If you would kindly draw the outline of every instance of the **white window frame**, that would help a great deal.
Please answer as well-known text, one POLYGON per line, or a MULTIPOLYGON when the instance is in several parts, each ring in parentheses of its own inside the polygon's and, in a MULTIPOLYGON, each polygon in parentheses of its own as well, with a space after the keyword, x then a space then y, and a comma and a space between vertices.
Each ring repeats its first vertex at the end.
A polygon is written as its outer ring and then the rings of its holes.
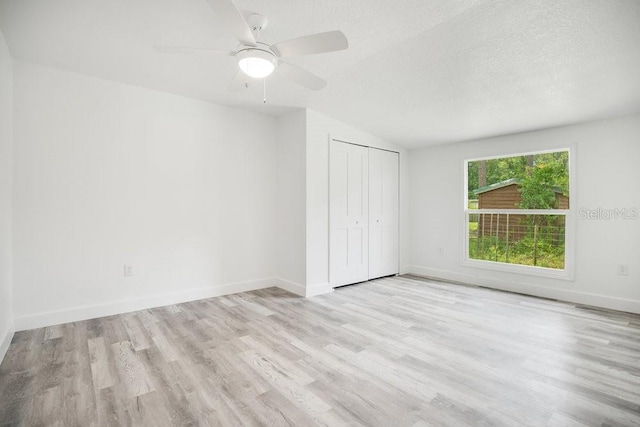
POLYGON ((559 279, 566 280, 575 280, 575 232, 576 224, 575 157, 575 147, 559 147, 550 149, 524 152, 495 154, 491 156, 468 159, 464 160, 464 171, 463 212, 462 219, 464 230, 462 234, 464 240, 463 244, 462 265, 466 267, 478 268, 517 274, 559 279), (487 212, 480 209, 472 210, 468 209, 468 171, 469 163, 484 160, 559 152, 567 150, 569 159, 569 192, 570 196, 569 209, 563 210, 558 209, 548 210, 544 209, 536 210, 513 209, 505 210, 490 209, 490 212, 497 213, 520 214, 552 214, 565 216, 565 248, 564 269, 557 269, 508 263, 496 261, 481 260, 469 258, 469 227, 468 222, 469 214, 487 212))

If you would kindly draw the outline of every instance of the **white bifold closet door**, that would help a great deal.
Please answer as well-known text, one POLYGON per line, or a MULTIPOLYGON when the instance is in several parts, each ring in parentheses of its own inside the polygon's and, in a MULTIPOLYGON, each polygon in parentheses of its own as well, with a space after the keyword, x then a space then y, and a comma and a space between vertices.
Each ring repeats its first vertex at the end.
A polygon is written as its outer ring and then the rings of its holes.
POLYGON ((399 164, 398 153, 369 148, 369 266, 369 279, 397 274, 399 270, 398 248, 399 230, 398 216, 399 212, 399 164))
POLYGON ((398 273, 398 153, 361 146, 332 140, 330 147, 330 204, 330 249, 330 284, 335 287, 398 273))
POLYGON ((369 280, 368 279, 368 148, 361 146, 335 141, 331 141, 330 152, 330 202, 330 285, 337 286, 369 280))

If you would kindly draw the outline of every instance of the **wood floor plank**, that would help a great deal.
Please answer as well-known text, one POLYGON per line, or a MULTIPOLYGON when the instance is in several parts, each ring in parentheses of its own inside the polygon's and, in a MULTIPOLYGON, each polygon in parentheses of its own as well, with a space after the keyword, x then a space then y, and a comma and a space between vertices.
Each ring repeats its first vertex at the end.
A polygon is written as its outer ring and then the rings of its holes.
POLYGON ((150 347, 149 341, 146 335, 140 322, 139 317, 132 314, 127 314, 122 316, 122 320, 129 337, 129 341, 130 341, 135 351, 139 351, 150 347))
POLYGON ((169 337, 168 337, 163 329, 160 324, 155 324, 148 326, 154 345, 160 350, 166 362, 177 361, 180 357, 180 352, 169 337))
POLYGON ((88 339, 88 344, 93 380, 93 384, 96 390, 100 390, 105 388, 112 387, 115 383, 115 379, 111 376, 111 372, 109 370, 109 365, 107 353, 103 337, 97 337, 99 338, 88 339))
POLYGON ((431 281, 413 276, 398 276, 337 289, 331 294, 306 299, 272 288, 16 333, 0 368, 0 425, 164 426, 183 425, 222 426, 479 426, 640 426, 640 316, 631 314, 468 286, 431 281))
POLYGON ((115 343, 111 345, 115 356, 116 362, 120 376, 120 380, 127 391, 127 395, 130 399, 153 391, 151 384, 144 367, 135 353, 131 344, 128 340, 115 343))
POLYGON ((254 370, 274 387, 282 391, 287 399, 294 405, 315 416, 331 409, 329 405, 309 390, 297 382, 281 369, 256 351, 251 350, 241 353, 241 358, 247 362, 254 370))
MULTIPOLYGON (((62 384, 64 396, 64 404, 63 421, 64 425, 75 425, 80 419, 84 425, 96 425, 97 416, 97 407, 95 397, 95 388, 93 382, 93 375, 91 367, 88 345, 77 346, 77 343, 88 343, 88 332, 85 323, 73 323, 65 325, 64 333, 62 338, 64 351, 63 362, 64 367, 62 384)), ((113 371, 109 370, 109 374, 113 379, 113 371)))
POLYGON ((270 363, 276 367, 279 371, 286 372, 286 375, 298 384, 305 385, 312 383, 314 379, 296 365, 294 360, 287 359, 286 357, 280 355, 279 348, 273 347, 269 347, 251 336, 245 336, 240 338, 240 340, 247 344, 251 349, 255 350, 264 358, 268 359, 270 363))
POLYGON ((26 421, 26 425, 44 425, 63 426, 62 412, 64 408, 64 402, 62 388, 60 385, 42 390, 36 394, 31 402, 26 421))
POLYGON ((46 327, 45 330, 45 340, 60 338, 63 336, 64 329, 64 325, 54 325, 56 326, 46 327))

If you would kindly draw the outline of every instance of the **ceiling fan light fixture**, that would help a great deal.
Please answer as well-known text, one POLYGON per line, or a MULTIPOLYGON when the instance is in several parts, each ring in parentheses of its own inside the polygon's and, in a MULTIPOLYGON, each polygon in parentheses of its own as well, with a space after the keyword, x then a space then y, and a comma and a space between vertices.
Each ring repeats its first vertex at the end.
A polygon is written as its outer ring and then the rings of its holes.
POLYGON ((250 77, 258 79, 267 77, 274 71, 277 65, 277 57, 271 52, 258 48, 251 47, 246 49, 240 50, 237 55, 239 68, 245 74, 250 77))

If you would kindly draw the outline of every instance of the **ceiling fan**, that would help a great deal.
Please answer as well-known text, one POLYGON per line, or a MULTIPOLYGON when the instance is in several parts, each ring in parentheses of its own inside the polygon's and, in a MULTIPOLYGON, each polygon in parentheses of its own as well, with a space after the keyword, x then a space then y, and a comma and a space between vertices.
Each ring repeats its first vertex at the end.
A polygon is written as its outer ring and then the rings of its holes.
POLYGON ((309 35, 284 41, 271 45, 257 40, 260 31, 266 27, 267 21, 266 17, 258 14, 250 14, 247 21, 232 0, 207 0, 214 11, 228 26, 233 32, 240 43, 235 51, 177 46, 155 46, 156 51, 164 53, 189 53, 220 54, 237 57, 239 70, 231 85, 229 90, 237 90, 243 87, 248 87, 246 76, 256 79, 262 79, 275 72, 311 90, 320 90, 326 85, 326 81, 310 72, 287 62, 284 58, 329 52, 342 50, 348 48, 348 42, 344 34, 340 31, 331 31, 309 35))

